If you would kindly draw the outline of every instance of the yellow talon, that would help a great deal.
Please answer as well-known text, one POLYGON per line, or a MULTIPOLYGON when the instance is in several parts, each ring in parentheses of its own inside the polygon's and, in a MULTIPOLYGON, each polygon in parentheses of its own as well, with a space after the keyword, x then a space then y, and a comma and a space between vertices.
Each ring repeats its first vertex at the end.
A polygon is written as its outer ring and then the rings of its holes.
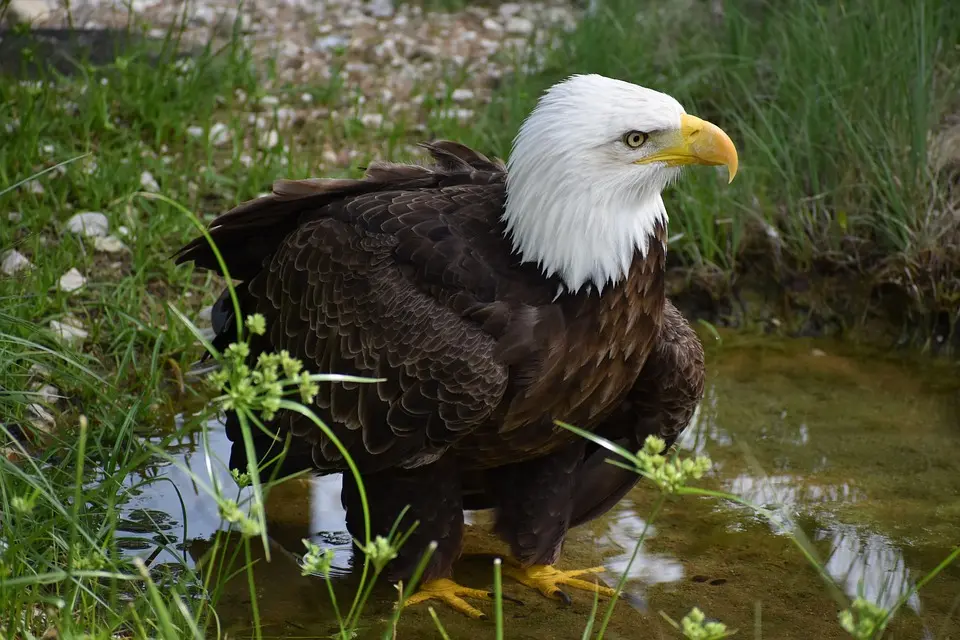
POLYGON ((572 601, 569 595, 560 589, 558 585, 562 584, 575 588, 590 591, 610 597, 615 597, 617 593, 614 589, 601 585, 597 582, 591 582, 577 578, 577 576, 590 573, 596 573, 606 570, 601 566, 578 570, 562 571, 558 570, 551 565, 534 565, 524 568, 510 563, 504 565, 503 570, 504 574, 511 577, 526 586, 537 590, 546 597, 560 600, 569 605, 572 601))
POLYGON ((467 597, 488 600, 492 600, 492 594, 485 590, 476 589, 465 587, 448 578, 441 578, 424 583, 418 592, 407 599, 404 606, 408 606, 421 603, 430 600, 439 600, 461 613, 475 619, 487 619, 486 615, 471 605, 462 598, 467 597))

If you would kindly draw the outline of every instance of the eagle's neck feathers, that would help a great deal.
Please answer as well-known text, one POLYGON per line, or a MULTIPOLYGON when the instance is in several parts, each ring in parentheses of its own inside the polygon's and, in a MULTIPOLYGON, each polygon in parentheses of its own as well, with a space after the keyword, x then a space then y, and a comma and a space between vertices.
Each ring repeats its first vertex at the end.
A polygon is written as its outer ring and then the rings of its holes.
POLYGON ((512 246, 523 262, 535 262, 545 277, 557 276, 562 283, 560 293, 602 294, 605 288, 619 284, 628 276, 633 260, 647 258, 652 243, 662 242, 661 233, 667 224, 668 216, 658 188, 636 184, 630 189, 604 183, 600 176, 551 174, 545 166, 524 167, 518 161, 507 175, 507 197, 502 219, 512 246))

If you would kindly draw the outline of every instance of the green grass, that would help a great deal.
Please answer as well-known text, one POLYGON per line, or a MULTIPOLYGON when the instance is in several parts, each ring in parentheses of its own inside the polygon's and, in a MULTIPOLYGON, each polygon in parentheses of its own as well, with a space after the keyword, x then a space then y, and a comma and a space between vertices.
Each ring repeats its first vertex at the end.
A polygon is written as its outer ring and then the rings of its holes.
POLYGON ((714 121, 731 135, 740 150, 741 171, 731 187, 710 172, 692 171, 665 195, 671 223, 673 265, 715 282, 759 281, 763 285, 789 285, 793 276, 815 270, 822 275, 841 273, 866 284, 858 301, 837 296, 830 311, 844 314, 852 301, 860 312, 874 293, 895 291, 891 305, 906 304, 913 313, 904 319, 927 321, 917 333, 922 342, 935 326, 944 335, 955 329, 960 318, 960 191, 956 188, 958 159, 954 158, 953 171, 935 169, 930 148, 950 116, 960 111, 960 4, 947 0, 890 3, 879 0, 816 1, 812 0, 640 3, 630 0, 606 0, 549 54, 541 71, 514 76, 500 90, 487 115, 492 125, 470 140, 504 157, 515 131, 543 88, 570 73, 602 73, 656 88, 677 97, 689 111, 714 121))
MULTIPOLYGON (((432 136, 459 139, 501 156, 542 88, 571 72, 600 72, 665 90, 728 130, 740 147, 742 170, 732 189, 707 172, 693 172, 667 195, 672 221, 674 267, 729 284, 763 271, 787 275, 811 268, 849 273, 908 292, 916 315, 956 321, 960 262, 956 196, 927 160, 928 147, 947 113, 957 110, 959 8, 947 0, 886 5, 874 0, 839 3, 731 1, 717 17, 702 5, 651 4, 635 21, 636 3, 613 0, 547 53, 544 69, 507 79, 469 127, 437 115, 450 101, 434 98, 438 86, 421 86, 424 108, 371 131, 349 114, 355 96, 339 77, 309 86, 284 86, 236 43, 205 52, 187 66, 174 63, 171 45, 130 50, 110 66, 94 68, 79 61, 72 77, 43 77, 43 84, 0 77, 0 249, 17 248, 35 267, 14 277, 0 276, 0 500, 0 624, 11 637, 39 637, 52 627, 64 638, 88 635, 178 638, 217 634, 216 601, 227 576, 197 577, 187 566, 132 563, 115 538, 123 502, 141 487, 124 483, 179 434, 172 426, 174 413, 206 406, 209 388, 183 383, 182 372, 202 352, 189 321, 220 292, 221 281, 173 265, 169 254, 197 232, 177 202, 206 219, 265 190, 279 176, 354 174, 373 158, 408 159, 415 116, 427 120, 432 136), (306 91, 316 104, 349 113, 346 118, 322 118, 281 132, 281 145, 265 149, 246 120, 255 111, 272 127, 274 107, 254 106, 265 93, 293 103, 306 91), (103 212, 128 249, 116 255, 97 252, 91 241, 64 232, 66 219, 83 210, 103 212), (49 322, 71 317, 82 323, 89 335, 81 344, 60 344, 49 330, 49 322), (57 280, 73 266, 87 278, 86 286, 72 294, 58 291, 57 280), (333 166, 324 159, 324 146, 359 150, 347 165, 333 166), (165 198, 138 197, 143 171, 149 171, 165 198), (57 420, 55 429, 36 422, 29 405, 39 402, 57 420), (214 146, 206 134, 217 122, 226 125, 230 141, 214 146), (44 384, 56 387, 62 399, 43 397, 44 384), (770 251, 768 229, 776 229, 778 251, 770 251), (203 128, 200 138, 186 132, 191 125, 203 128), (6 218, 13 210, 23 215, 19 224, 6 218)), ((343 608, 346 627, 356 623, 364 596, 343 608)), ((450 70, 445 94, 463 82, 462 71, 450 70)), ((230 506, 227 488, 212 488, 222 505, 230 506)), ((594 630, 604 626, 605 609, 597 607, 594 630)), ((184 431, 199 428, 203 412, 183 426, 184 431)), ((166 543, 152 542, 176 556, 182 553, 166 543)))

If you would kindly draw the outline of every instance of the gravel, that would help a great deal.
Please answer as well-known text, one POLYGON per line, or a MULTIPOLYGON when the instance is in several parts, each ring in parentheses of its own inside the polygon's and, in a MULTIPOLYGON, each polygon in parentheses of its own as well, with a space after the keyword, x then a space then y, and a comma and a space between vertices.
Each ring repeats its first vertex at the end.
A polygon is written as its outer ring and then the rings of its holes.
POLYGON ((32 263, 22 254, 18 251, 12 249, 3 252, 0 256, 0 271, 6 275, 12 276, 22 271, 28 270, 33 267, 32 263))
POLYGON ((90 335, 78 320, 71 318, 64 318, 62 321, 52 320, 49 324, 50 329, 61 342, 67 344, 77 344, 81 343, 90 335))
POLYGON ((98 212, 86 212, 76 214, 70 217, 65 224, 65 228, 68 232, 89 237, 102 237, 107 235, 109 228, 109 223, 105 214, 98 212))
MULTIPOLYGON (((276 56, 279 84, 296 83, 306 88, 313 82, 328 80, 336 72, 344 89, 344 109, 360 105, 359 117, 417 111, 425 89, 441 97, 453 89, 455 102, 484 101, 502 77, 513 69, 513 61, 527 58, 523 53, 532 45, 537 52, 558 32, 551 28, 573 29, 580 12, 567 0, 544 0, 488 6, 469 6, 456 12, 427 11, 414 3, 389 0, 251 0, 240 11, 232 0, 202 0, 190 3, 184 35, 185 42, 201 47, 211 40, 220 45, 230 36, 235 22, 257 61, 276 56), (463 78, 450 87, 449 77, 463 78)), ((160 37, 184 13, 182 3, 148 0, 74 0, 70 3, 75 27, 126 27, 131 9, 135 18, 142 20, 151 36, 160 37)), ((277 113, 281 129, 294 121, 317 117, 309 93, 292 97, 287 113, 277 113)), ((208 133, 192 123, 185 123, 191 136, 207 136, 215 146, 229 143, 227 127, 214 125, 208 133)), ((40 26, 59 27, 68 23, 63 1, 50 0, 51 12, 39 21, 40 26)), ((282 111, 280 98, 272 94, 259 99, 259 108, 269 111, 282 111)))
POLYGON ((86 278, 74 267, 73 267, 61 276, 58 282, 58 288, 62 291, 70 293, 80 289, 86 284, 86 278))

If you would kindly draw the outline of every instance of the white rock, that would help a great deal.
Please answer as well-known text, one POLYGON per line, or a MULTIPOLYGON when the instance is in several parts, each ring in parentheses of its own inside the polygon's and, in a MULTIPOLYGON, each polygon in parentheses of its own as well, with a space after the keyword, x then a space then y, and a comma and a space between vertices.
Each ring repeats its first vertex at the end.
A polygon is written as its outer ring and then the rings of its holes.
POLYGON ((187 127, 186 131, 188 135, 194 138, 199 138, 203 136, 204 132, 204 128, 197 125, 194 125, 187 127))
POLYGON ((117 229, 117 231, 121 236, 128 237, 130 236, 130 232, 129 228, 123 225, 120 225, 117 229))
POLYGON ((395 10, 392 0, 370 0, 367 7, 371 15, 381 18, 389 18, 394 14, 395 10))
POLYGON ((280 101, 277 96, 267 95, 262 97, 259 101, 261 105, 267 107, 271 107, 279 105, 280 101))
POLYGON ((488 17, 483 19, 482 24, 483 28, 489 31, 498 32, 502 31, 503 28, 500 23, 492 18, 488 17))
POLYGON ((16 224, 22 222, 22 213, 18 212, 9 212, 7 216, 8 220, 12 223, 16 224))
POLYGON ((59 278, 58 285, 61 291, 72 292, 77 290, 84 286, 86 282, 86 278, 75 268, 72 268, 59 278))
POLYGON ((522 35, 526 35, 532 33, 534 29, 534 25, 532 21, 526 18, 519 16, 513 16, 506 22, 506 31, 511 34, 522 35))
POLYGON ((45 190, 43 186, 38 180, 33 180, 25 184, 30 192, 39 195, 45 194, 45 190))
POLYGON ((293 108, 282 107, 276 110, 276 116, 278 125, 282 127, 286 127, 291 125, 296 120, 297 114, 293 108))
POLYGON ((122 252, 127 250, 127 247, 120 239, 113 235, 109 235, 104 237, 99 237, 94 240, 94 247, 96 251, 113 254, 122 252))
POLYGON ((21 271, 29 269, 33 267, 32 263, 22 254, 15 250, 9 250, 0 254, 0 269, 5 274, 11 276, 21 271))
POLYGON ((41 365, 34 363, 28 370, 28 375, 37 378, 49 378, 52 374, 48 368, 41 365))
POLYGON ((55 426, 55 417, 44 407, 38 403, 32 403, 28 405, 28 416, 31 423, 35 428, 46 433, 52 431, 55 426))
POLYGON ((159 192, 160 188, 154 176, 148 171, 142 171, 140 178, 140 184, 143 189, 150 192, 159 192))
POLYGON ((201 4, 196 6, 195 12, 193 18, 193 20, 202 25, 210 25, 215 22, 217 14, 213 7, 201 4))
POLYGON ((278 146, 280 140, 279 133, 275 130, 268 130, 270 131, 260 133, 259 142, 260 147, 267 149, 272 149, 278 146))
POLYGON ((378 128, 382 125, 384 118, 382 114, 374 113, 368 113, 370 114, 365 114, 359 119, 364 126, 372 128, 378 128))
POLYGON ((474 112, 470 109, 460 108, 455 109, 451 109, 438 112, 438 117, 446 119, 469 120, 474 116, 474 112))
POLYGON ((317 52, 326 52, 340 47, 344 47, 349 43, 349 39, 347 37, 340 35, 328 35, 317 38, 312 45, 313 50, 317 52))
POLYGON ((101 237, 107 235, 109 224, 107 217, 103 213, 97 212, 84 212, 72 216, 67 221, 65 226, 68 231, 75 234, 83 235, 87 237, 101 237))
POLYGON ((501 16, 508 18, 517 14, 522 10, 522 5, 515 3, 505 3, 500 6, 498 11, 501 16))
POLYGON ((51 4, 45 0, 15 0, 9 5, 9 10, 15 15, 18 20, 28 23, 40 21, 50 16, 52 8, 51 4))
POLYGON ((72 321, 65 319, 61 321, 52 320, 49 325, 50 329, 58 338, 62 342, 68 344, 73 344, 81 342, 87 338, 89 334, 77 321, 72 321))
POLYGON ((465 88, 458 88, 453 91, 451 95, 452 100, 459 102, 471 100, 473 99, 475 94, 472 90, 465 88))
POLYGON ((62 398, 60 390, 56 387, 50 384, 46 384, 39 387, 35 392, 45 404, 54 405, 60 398, 62 398))
POLYGON ((216 146, 222 146, 230 141, 230 131, 228 125, 218 122, 212 125, 209 136, 210 143, 216 146))

